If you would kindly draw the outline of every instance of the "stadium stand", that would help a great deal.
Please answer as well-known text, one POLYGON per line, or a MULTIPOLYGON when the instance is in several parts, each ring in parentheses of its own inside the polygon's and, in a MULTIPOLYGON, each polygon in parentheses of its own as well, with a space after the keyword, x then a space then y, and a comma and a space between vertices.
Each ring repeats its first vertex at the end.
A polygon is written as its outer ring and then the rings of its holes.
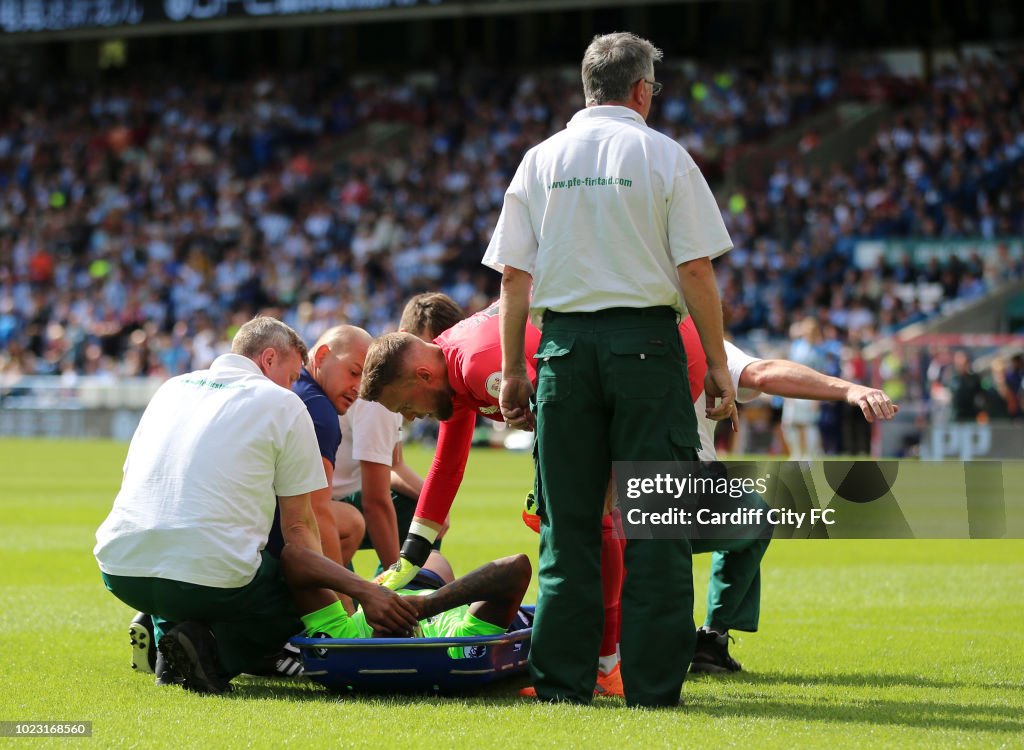
MULTIPOLYGON (((54 82, 1 92, 10 106, 0 122, 0 392, 30 375, 165 377, 206 365, 225 349, 235 329, 258 310, 274 310, 310 340, 339 319, 380 332, 392 327, 407 295, 439 287, 472 311, 495 296, 497 278, 478 265, 509 177, 524 150, 559 128, 583 104, 575 70, 543 70, 514 75, 472 68, 397 78, 369 75, 340 81, 315 71, 263 73, 234 82, 156 77, 112 85, 54 82), (372 138, 378 124, 391 123, 390 138, 372 138)), ((911 97, 911 104, 882 126, 853 163, 807 168, 798 155, 775 165, 761 188, 721 198, 735 247, 719 268, 733 336, 784 339, 792 321, 811 314, 824 323, 826 368, 855 380, 896 378, 927 401, 932 395, 921 376, 933 363, 888 363, 873 375, 860 352, 864 345, 1024 276, 1024 258, 1004 246, 989 255, 967 252, 924 262, 910 256, 865 267, 854 258, 858 241, 915 238, 992 240, 1024 234, 1024 55, 963 62, 938 71, 926 86, 871 69, 845 70, 828 48, 777 56, 775 67, 667 66, 653 126, 678 139, 715 176, 737 153, 827 107, 855 97, 911 97)), ((1019 376, 1006 373, 1007 405, 1020 402, 1019 376)))

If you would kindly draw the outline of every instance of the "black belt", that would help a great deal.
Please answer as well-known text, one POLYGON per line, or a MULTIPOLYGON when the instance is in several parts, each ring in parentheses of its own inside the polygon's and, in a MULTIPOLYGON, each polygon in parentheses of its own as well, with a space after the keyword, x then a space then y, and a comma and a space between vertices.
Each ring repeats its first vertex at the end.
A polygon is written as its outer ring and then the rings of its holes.
POLYGON ((587 312, 560 312, 549 309, 544 312, 544 320, 553 319, 585 319, 627 317, 675 318, 677 314, 676 310, 669 306, 656 306, 652 307, 616 307, 587 312))

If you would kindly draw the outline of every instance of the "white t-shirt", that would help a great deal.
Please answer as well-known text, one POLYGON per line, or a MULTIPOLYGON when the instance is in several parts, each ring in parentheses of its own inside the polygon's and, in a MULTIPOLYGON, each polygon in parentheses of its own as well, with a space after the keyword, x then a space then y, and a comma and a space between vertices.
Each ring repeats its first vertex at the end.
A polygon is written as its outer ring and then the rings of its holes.
MULTIPOLYGON (((761 392, 754 389, 740 388, 739 383, 743 370, 752 363, 759 361, 759 358, 747 354, 730 342, 726 341, 725 346, 728 367, 736 395, 736 399, 738 403, 748 402, 759 396, 761 392)), ((705 416, 705 391, 701 390, 694 398, 694 406, 697 417, 697 423, 701 444, 698 454, 699 459, 703 461, 712 461, 717 460, 714 439, 717 422, 705 416)))
POLYGON ((266 378, 252 360, 232 353, 218 357, 209 368, 169 379, 153 396, 132 439, 124 467, 123 483, 109 515, 99 528, 94 553, 102 570, 111 575, 161 578, 220 588, 235 588, 247 585, 257 572, 273 520, 277 496, 299 495, 325 487, 326 480, 312 421, 300 397, 266 378))
POLYGON ((627 107, 603 105, 580 110, 563 130, 528 151, 506 191, 503 208, 482 263, 500 272, 506 264, 534 275, 531 316, 538 328, 546 308, 561 312, 590 312, 613 307, 670 306, 685 313, 676 267, 685 262, 704 257, 714 258, 733 247, 712 192, 691 156, 674 140, 648 127, 640 115, 627 107))
POLYGON ((391 466, 394 446, 401 440, 402 415, 391 412, 379 403, 358 399, 340 419, 342 440, 336 457, 332 495, 337 500, 361 490, 361 460, 391 466))

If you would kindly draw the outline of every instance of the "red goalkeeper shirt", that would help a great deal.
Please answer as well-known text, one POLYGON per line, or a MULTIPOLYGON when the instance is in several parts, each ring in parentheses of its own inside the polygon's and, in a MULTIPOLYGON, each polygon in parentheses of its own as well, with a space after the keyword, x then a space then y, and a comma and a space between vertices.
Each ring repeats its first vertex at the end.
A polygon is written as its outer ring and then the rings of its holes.
MULTIPOLYGON (((448 381, 455 392, 452 417, 441 422, 435 455, 421 491, 415 515, 440 524, 445 520, 461 483, 471 447, 477 414, 502 422, 498 400, 501 378, 501 357, 498 306, 497 301, 484 310, 469 317, 446 331, 433 342, 442 349, 447 366, 448 381)), ((528 377, 535 385, 536 379, 534 357, 539 345, 541 332, 528 321, 525 336, 525 351, 528 377)))

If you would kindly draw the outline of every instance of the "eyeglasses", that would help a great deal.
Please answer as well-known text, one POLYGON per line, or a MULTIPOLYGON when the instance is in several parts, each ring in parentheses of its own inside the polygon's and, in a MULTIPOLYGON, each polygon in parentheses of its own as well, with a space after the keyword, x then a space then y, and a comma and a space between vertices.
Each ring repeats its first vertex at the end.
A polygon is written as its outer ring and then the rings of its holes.
POLYGON ((637 80, 642 81, 652 86, 652 97, 656 97, 660 94, 663 89, 663 84, 659 82, 655 81, 648 80, 643 78, 637 80))

